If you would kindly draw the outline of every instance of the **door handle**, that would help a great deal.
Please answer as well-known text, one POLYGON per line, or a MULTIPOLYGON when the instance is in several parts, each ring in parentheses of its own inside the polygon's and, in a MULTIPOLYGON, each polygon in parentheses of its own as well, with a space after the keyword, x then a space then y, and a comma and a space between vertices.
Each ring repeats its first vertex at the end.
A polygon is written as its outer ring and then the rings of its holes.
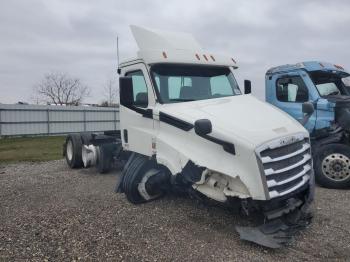
POLYGON ((123 132, 123 136, 125 144, 126 143, 128 143, 128 133, 127 129, 124 129, 123 132))

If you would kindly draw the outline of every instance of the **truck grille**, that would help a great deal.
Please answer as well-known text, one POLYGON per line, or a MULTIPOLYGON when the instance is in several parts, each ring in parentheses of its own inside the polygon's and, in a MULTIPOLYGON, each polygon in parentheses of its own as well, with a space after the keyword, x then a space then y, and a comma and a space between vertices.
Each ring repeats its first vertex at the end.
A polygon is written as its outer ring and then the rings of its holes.
POLYGON ((297 134, 292 136, 278 139, 265 144, 256 149, 257 155, 261 162, 263 175, 264 175, 266 179, 267 187, 270 198, 273 198, 285 195, 299 188, 309 181, 312 171, 312 164, 311 149, 309 139, 305 134, 297 134))

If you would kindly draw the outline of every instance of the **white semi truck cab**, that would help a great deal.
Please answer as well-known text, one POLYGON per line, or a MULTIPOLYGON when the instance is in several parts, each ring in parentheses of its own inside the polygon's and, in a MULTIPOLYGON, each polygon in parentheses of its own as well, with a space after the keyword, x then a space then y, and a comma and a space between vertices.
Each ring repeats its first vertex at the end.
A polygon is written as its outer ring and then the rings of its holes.
MULTIPOLYGON (((250 81, 245 81, 245 95, 240 89, 233 75, 238 66, 233 57, 205 52, 191 35, 183 33, 170 33, 133 26, 131 28, 140 49, 136 58, 120 63, 120 132, 107 142, 109 135, 93 135, 88 139, 82 139, 82 157, 87 163, 106 162, 101 155, 101 148, 110 146, 109 154, 102 150, 104 155, 112 155, 107 162, 119 157, 121 152, 127 152, 128 157, 122 176, 117 186, 117 191, 125 193, 128 200, 136 204, 152 200, 175 188, 187 191, 198 197, 240 207, 248 216, 259 212, 263 219, 262 225, 255 227, 236 227, 242 239, 271 247, 278 247, 290 237, 289 233, 309 218, 308 207, 313 199, 314 181, 309 134, 295 119, 250 95, 250 81)), ((66 152, 74 150, 73 139, 67 137, 66 152)), ((72 166, 68 154, 72 159, 74 154, 66 153, 67 162, 72 166)))

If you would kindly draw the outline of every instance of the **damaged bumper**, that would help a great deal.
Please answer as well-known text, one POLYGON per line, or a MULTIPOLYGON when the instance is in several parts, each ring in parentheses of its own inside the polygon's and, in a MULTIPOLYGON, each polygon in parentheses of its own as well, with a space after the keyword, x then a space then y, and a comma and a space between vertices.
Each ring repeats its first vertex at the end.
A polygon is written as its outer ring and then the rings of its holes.
POLYGON ((254 201, 249 205, 254 205, 254 208, 258 208, 261 213, 263 214, 261 223, 257 226, 251 227, 236 226, 236 230, 239 234, 241 239, 255 243, 270 248, 279 248, 290 242, 299 231, 309 225, 312 219, 312 215, 309 209, 314 197, 314 190, 315 186, 314 177, 313 173, 309 182, 309 183, 302 188, 292 194, 292 195, 270 201, 258 202, 254 201))

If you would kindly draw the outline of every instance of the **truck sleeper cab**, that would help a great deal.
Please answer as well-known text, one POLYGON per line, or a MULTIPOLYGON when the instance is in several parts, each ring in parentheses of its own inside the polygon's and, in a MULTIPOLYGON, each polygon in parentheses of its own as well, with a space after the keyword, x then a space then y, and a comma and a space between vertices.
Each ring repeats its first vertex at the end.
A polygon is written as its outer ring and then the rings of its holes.
POLYGON ((350 149, 349 142, 350 120, 350 104, 349 73, 346 72, 343 67, 323 62, 304 62, 293 65, 287 65, 275 67, 268 70, 266 74, 266 101, 286 112, 294 118, 303 123, 311 135, 316 181, 321 185, 330 188, 348 188, 350 185, 350 149), (313 109, 306 116, 301 108, 306 105, 312 106, 313 109))

